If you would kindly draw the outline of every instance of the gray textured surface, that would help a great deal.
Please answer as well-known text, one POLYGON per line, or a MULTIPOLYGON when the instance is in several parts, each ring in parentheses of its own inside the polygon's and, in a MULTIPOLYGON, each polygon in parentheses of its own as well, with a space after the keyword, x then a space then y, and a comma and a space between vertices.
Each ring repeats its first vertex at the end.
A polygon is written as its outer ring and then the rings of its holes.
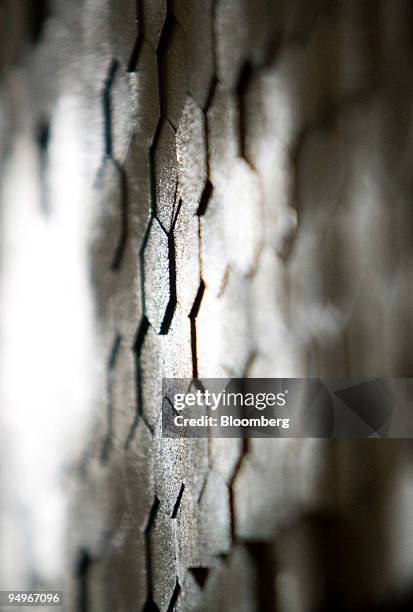
POLYGON ((3 157, 19 129, 35 135, 39 120, 51 120, 50 158, 53 162, 53 137, 66 119, 54 111, 60 100, 73 99, 82 121, 78 148, 83 152, 86 190, 92 218, 88 257, 97 320, 99 388, 97 425, 74 484, 66 571, 72 609, 122 611, 147 610, 251 611, 259 609, 302 612, 340 604, 347 610, 377 603, 410 583, 413 552, 410 534, 412 466, 410 445, 393 442, 333 442, 281 440, 162 440, 160 426, 161 376, 365 376, 412 376, 411 265, 411 138, 411 8, 407 2, 220 0, 195 2, 148 0, 55 2, 34 44, 19 15, 26 3, 8 1, 0 4, 11 25, 1 38, 1 124, 3 157), (86 551, 88 564, 78 565, 80 550, 86 551), (390 505, 394 502, 394 518, 389 522, 390 505), (381 568, 374 558, 387 560, 381 568))

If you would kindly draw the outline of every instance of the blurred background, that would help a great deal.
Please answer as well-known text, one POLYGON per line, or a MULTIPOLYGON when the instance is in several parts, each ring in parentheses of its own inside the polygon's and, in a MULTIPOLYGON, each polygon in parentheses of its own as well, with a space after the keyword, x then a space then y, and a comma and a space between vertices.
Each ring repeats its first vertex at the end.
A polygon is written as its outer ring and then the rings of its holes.
POLYGON ((376 432, 367 440, 162 439, 162 377, 406 377, 412 374, 412 104, 413 4, 407 0, 122 0, 0 0, 0 588, 5 589, 64 589, 67 611, 193 610, 264 610, 281 612, 410 610, 413 605, 413 460, 410 440, 381 439, 376 432))

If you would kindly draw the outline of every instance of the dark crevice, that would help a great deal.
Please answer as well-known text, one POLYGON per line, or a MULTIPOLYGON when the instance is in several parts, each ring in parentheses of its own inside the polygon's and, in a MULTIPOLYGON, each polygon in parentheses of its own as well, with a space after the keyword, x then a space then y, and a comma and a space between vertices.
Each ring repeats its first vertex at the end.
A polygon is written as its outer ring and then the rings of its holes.
POLYGON ((156 148, 159 140, 162 123, 162 118, 160 117, 157 124, 155 131, 153 135, 149 150, 149 162, 150 184, 150 203, 152 215, 156 216, 156 211, 157 207, 156 202, 156 158, 155 160, 156 148))
POLYGON ((277 602, 275 588, 275 579, 277 574, 275 549, 273 543, 266 543, 260 542, 258 543, 248 543, 247 548, 256 565, 258 610, 263 612, 269 610, 277 610, 277 602))
POLYGON ((202 503, 201 502, 207 486, 208 480, 208 474, 205 478, 201 488, 200 491, 198 498, 198 504, 202 503))
POLYGON ((112 110, 111 89, 113 85, 119 65, 118 60, 114 59, 111 64, 106 80, 104 84, 102 102, 103 100, 104 128, 104 149, 106 157, 112 157, 113 149, 112 119, 112 110))
POLYGON ((215 28, 214 26, 215 22, 215 12, 214 7, 210 7, 212 8, 211 31, 211 43, 212 41, 211 49, 212 53, 213 73, 211 78, 206 96, 206 98, 201 106, 202 109, 205 113, 208 108, 211 101, 212 96, 218 81, 217 76, 217 66, 216 51, 217 47, 216 43, 215 28))
POLYGON ((163 116, 165 120, 167 120, 171 127, 174 131, 175 132, 177 132, 178 126, 172 119, 165 114, 163 116))
POLYGON ((40 170, 41 192, 41 207, 44 214, 47 215, 50 213, 48 187, 48 183, 47 179, 48 173, 49 156, 48 154, 50 138, 50 122, 43 119, 39 121, 37 126, 36 137, 40 158, 40 170))
POLYGON ((169 398, 170 397, 165 396, 163 399, 163 401, 167 403, 169 405, 169 409, 175 416, 179 414, 179 413, 175 408, 172 402, 169 398))
POLYGON ((149 514, 148 520, 144 531, 145 535, 148 535, 152 527, 158 512, 159 506, 160 505, 159 498, 155 495, 149 514))
POLYGON ((203 275, 203 266, 202 245, 202 229, 201 220, 198 216, 197 233, 197 238, 199 253, 199 258, 200 272, 201 278, 203 275))
POLYGON ((89 612, 90 607, 89 604, 89 576, 92 560, 89 553, 86 549, 81 549, 79 556, 78 563, 77 561, 76 575, 78 583, 78 591, 77 606, 78 612, 89 612))
POLYGON ((167 612, 172 612, 175 608, 177 601, 181 591, 181 588, 177 579, 176 582, 172 596, 169 604, 167 610, 167 612))
POLYGON ((244 459, 248 452, 249 448, 249 442, 248 438, 242 438, 242 449, 238 460, 228 486, 229 490, 230 506, 231 526, 231 530, 232 540, 235 541, 236 537, 236 529, 235 506, 235 502, 234 487, 235 481, 239 473, 244 459))
POLYGON ((121 217, 121 229, 118 243, 116 247, 111 265, 112 272, 118 270, 120 266, 125 249, 128 236, 128 183, 126 173, 123 167, 118 162, 114 161, 115 166, 119 174, 121 191, 120 211, 121 217))
POLYGON ((109 357, 107 368, 107 414, 108 428, 105 440, 102 447, 101 455, 101 459, 103 462, 107 461, 112 443, 113 431, 113 374, 122 339, 119 333, 117 334, 114 341, 109 357))
POLYGON ((208 577, 210 569, 206 567, 192 567, 188 569, 194 577, 197 583, 201 588, 201 590, 204 586, 208 577))
MULTIPOLYGON (((172 233, 175 229, 176 224, 177 222, 178 216, 182 206, 182 201, 178 194, 178 180, 175 185, 174 203, 173 210, 173 215, 171 227, 170 232, 172 233), (178 202, 177 206, 176 202, 178 202)), ((161 223, 158 218, 159 222, 162 226, 166 234, 168 234, 168 233, 161 223)))
POLYGON ((158 60, 158 86, 159 96, 160 112, 161 116, 165 115, 166 99, 167 92, 166 89, 166 73, 167 69, 165 60, 168 46, 174 24, 177 22, 174 17, 168 10, 160 37, 156 53, 158 60))
POLYGON ((168 236, 169 256, 169 274, 170 294, 170 298, 160 330, 160 335, 164 335, 168 333, 169 329, 175 310, 177 302, 176 289, 176 279, 175 256, 175 243, 172 231, 168 236))
POLYGON ((212 195, 213 190, 213 186, 209 179, 207 179, 207 181, 203 190, 198 208, 197 213, 198 216, 201 216, 205 214, 207 207, 212 195))
POLYGON ((170 126, 174 131, 175 132, 177 131, 177 127, 168 116, 164 115, 163 118, 168 122, 170 126))
POLYGON ((146 228, 139 254, 139 262, 141 274, 141 287, 142 311, 146 317, 145 291, 145 278, 144 259, 144 255, 146 247, 148 242, 151 229, 154 219, 153 215, 149 221, 147 228, 146 228))
POLYGON ((192 374, 193 378, 198 379, 198 365, 197 346, 196 323, 196 319, 198 315, 201 303, 204 293, 205 289, 205 285, 202 278, 194 303, 189 316, 190 320, 191 334, 191 342, 192 364, 192 374))
POLYGON ((50 137, 50 122, 43 119, 38 122, 36 138, 39 148, 42 153, 46 153, 48 149, 50 137))
MULTIPOLYGON (((208 110, 210 106, 217 87, 217 79, 218 78, 214 77, 209 91, 204 114, 205 117, 204 130, 206 149, 207 175, 211 177, 211 168, 210 151, 208 133, 209 135, 208 118, 208 110)), ((198 208, 198 215, 204 214, 205 210, 201 213, 198 208)), ((212 184, 211 186, 211 192, 212 190, 212 184)), ((209 178, 208 181, 209 184, 209 178)))
POLYGON ((215 74, 214 75, 208 93, 207 99, 205 104, 205 108, 204 110, 206 115, 208 110, 210 106, 216 90, 218 84, 218 80, 215 74))
POLYGON ((251 77, 252 71, 251 65, 248 60, 244 65, 240 75, 236 91, 238 102, 238 119, 239 123, 238 127, 239 131, 239 155, 245 159, 250 164, 246 152, 247 120, 246 96, 251 77))
POLYGON ((173 509, 171 516, 172 519, 175 519, 177 517, 178 511, 179 510, 183 495, 185 487, 185 483, 182 483, 180 490, 173 509))
POLYGON ((42 33, 43 27, 45 22, 51 13, 49 0, 37 0, 29 3, 30 11, 30 39, 32 43, 37 43, 42 33))
POLYGON ((128 62, 127 69, 127 73, 132 73, 136 72, 138 62, 140 53, 142 46, 143 40, 143 36, 139 33, 137 36, 131 55, 128 62))
POLYGON ((137 332, 133 348, 134 353, 137 358, 141 357, 140 356, 144 340, 145 340, 146 334, 149 327, 149 322, 145 315, 143 316, 137 332))
POLYGON ((143 612, 159 612, 159 608, 157 606, 154 602, 152 598, 153 597, 148 597, 143 608, 143 612))
POLYGON ((137 29, 137 33, 134 45, 130 56, 128 61, 127 68, 127 72, 130 73, 136 72, 137 66, 142 45, 144 39, 143 24, 144 23, 143 16, 143 9, 142 0, 136 0, 137 29))
POLYGON ((217 19, 216 11, 218 2, 218 0, 213 0, 211 6, 211 37, 212 47, 213 73, 213 78, 208 94, 204 110, 206 110, 209 106, 217 84, 218 80, 217 76, 218 68, 218 60, 217 56, 218 42, 219 36, 216 29, 217 19))

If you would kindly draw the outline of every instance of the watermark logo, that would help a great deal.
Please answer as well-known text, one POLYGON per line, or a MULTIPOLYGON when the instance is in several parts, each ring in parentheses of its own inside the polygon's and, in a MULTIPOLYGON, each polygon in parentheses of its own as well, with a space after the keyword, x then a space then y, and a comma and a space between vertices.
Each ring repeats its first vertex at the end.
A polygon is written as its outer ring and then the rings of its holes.
POLYGON ((292 437, 334 438, 411 437, 413 433, 413 417, 411 408, 413 395, 413 379, 369 379, 347 380, 289 378, 288 379, 163 379, 162 433, 164 437, 292 437))

